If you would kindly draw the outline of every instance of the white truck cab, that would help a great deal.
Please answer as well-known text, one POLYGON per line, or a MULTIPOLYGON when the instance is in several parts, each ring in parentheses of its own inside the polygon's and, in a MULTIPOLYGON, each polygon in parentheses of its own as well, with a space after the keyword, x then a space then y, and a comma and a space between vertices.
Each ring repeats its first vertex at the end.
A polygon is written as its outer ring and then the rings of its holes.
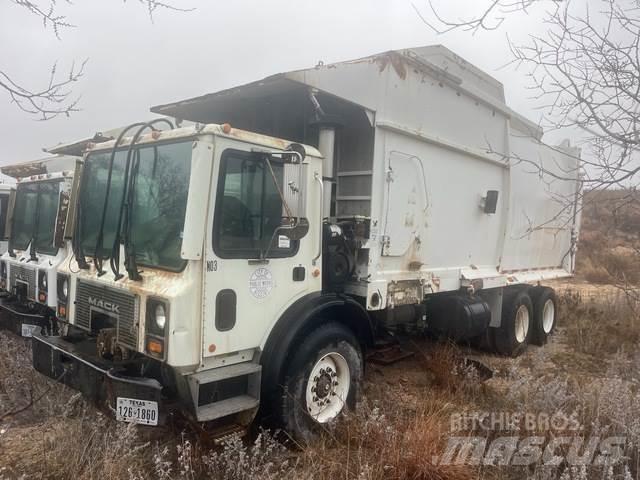
POLYGON ((57 296, 56 269, 67 257, 68 251, 64 236, 76 163, 79 158, 67 156, 55 156, 31 162, 2 167, 2 173, 15 178, 17 183, 14 202, 10 210, 8 248, 0 258, 0 284, 8 294, 1 302, 2 326, 23 336, 30 336, 36 327, 45 327, 51 331, 56 329, 55 313, 57 296))

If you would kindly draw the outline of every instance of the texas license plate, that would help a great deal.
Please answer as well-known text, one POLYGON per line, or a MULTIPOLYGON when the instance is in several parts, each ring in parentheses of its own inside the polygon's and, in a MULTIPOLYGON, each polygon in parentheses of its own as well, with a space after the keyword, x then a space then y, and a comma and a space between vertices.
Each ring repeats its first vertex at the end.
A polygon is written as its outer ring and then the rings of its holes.
POLYGON ((21 331, 22 337, 32 337, 34 332, 38 327, 37 325, 23 324, 21 326, 21 331))
POLYGON ((158 402, 120 397, 117 398, 116 413, 116 420, 125 422, 156 426, 158 423, 158 402))

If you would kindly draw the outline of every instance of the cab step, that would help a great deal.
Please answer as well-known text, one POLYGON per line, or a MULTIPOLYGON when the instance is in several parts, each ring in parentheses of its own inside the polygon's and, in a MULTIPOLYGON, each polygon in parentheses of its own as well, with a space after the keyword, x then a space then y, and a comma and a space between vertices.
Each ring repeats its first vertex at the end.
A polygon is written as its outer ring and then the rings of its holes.
POLYGON ((235 414, 252 410, 257 410, 260 400, 261 364, 247 362, 213 369, 196 373, 187 377, 196 418, 200 422, 209 421, 235 414))

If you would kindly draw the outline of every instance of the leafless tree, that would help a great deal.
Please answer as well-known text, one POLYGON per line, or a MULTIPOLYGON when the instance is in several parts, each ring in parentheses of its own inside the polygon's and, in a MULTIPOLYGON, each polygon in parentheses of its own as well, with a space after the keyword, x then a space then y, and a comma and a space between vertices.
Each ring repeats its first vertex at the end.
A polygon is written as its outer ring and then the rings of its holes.
POLYGON ((507 16, 516 12, 526 11, 536 3, 549 2, 553 2, 558 3, 563 0, 493 0, 474 2, 473 3, 480 6, 476 13, 467 16, 454 19, 447 18, 440 13, 439 9, 434 4, 432 0, 427 0, 426 5, 414 2, 412 2, 413 8, 425 24, 437 33, 445 33, 459 29, 467 31, 475 32, 479 30, 496 30, 500 28, 507 16))
MULTIPOLYGON (((581 172, 584 189, 583 208, 590 208, 589 201, 601 201, 607 197, 592 194, 600 190, 617 189, 616 194, 609 197, 615 204, 610 206, 613 211, 633 208, 638 211, 640 196, 637 191, 640 174, 640 0, 577 0, 560 2, 552 0, 483 0, 475 3, 476 13, 463 18, 446 18, 432 0, 414 3, 414 7, 427 26, 438 33, 460 30, 472 33, 498 29, 508 16, 535 8, 544 10, 544 32, 532 35, 522 45, 509 41, 513 65, 526 72, 530 80, 529 90, 533 100, 543 113, 540 126, 545 130, 569 130, 573 137, 578 136, 582 147, 581 172)), ((512 154, 503 158, 513 164, 525 163, 535 172, 551 181, 575 178, 577 172, 547 168, 536 158, 523 158, 512 154)), ((488 150, 500 154, 489 145, 488 150)), ((567 205, 575 199, 566 199, 567 205)))
MULTIPOLYGON (((0 64, 0 89, 5 91, 11 101, 17 108, 42 120, 47 120, 62 115, 68 116, 78 110, 79 97, 73 95, 73 86, 84 74, 87 59, 78 64, 74 62, 69 70, 61 74, 56 63, 50 68, 47 82, 36 88, 29 88, 22 81, 15 78, 5 69, 0 64)), ((59 3, 72 5, 71 0, 4 0, 10 3, 42 21, 43 27, 51 30, 57 39, 61 39, 63 30, 76 26, 65 16, 59 13, 59 3)), ((190 10, 157 0, 136 0, 145 7, 152 22, 156 11, 160 9, 179 11, 186 11, 190 10)))

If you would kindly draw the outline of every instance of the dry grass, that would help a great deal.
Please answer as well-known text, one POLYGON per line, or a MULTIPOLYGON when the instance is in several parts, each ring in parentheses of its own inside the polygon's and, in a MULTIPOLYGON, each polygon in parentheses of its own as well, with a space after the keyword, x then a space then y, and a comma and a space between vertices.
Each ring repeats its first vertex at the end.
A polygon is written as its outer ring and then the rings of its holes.
POLYGON ((572 351, 599 357, 615 354, 621 350, 626 351, 635 350, 640 342, 640 321, 638 307, 632 297, 621 292, 612 299, 593 297, 584 298, 580 291, 569 291, 560 297, 562 314, 560 325, 566 329, 567 339, 572 351))
MULTIPOLYGON (((636 478, 639 472, 640 410, 638 387, 640 383, 640 354, 635 354, 640 328, 632 309, 619 298, 616 302, 585 301, 577 294, 562 295, 563 316, 559 333, 546 348, 530 348, 526 355, 516 360, 470 352, 456 345, 416 340, 412 345, 417 354, 413 358, 387 367, 371 366, 367 374, 364 398, 358 410, 337 427, 329 428, 317 443, 303 450, 280 444, 281 436, 259 431, 250 438, 233 438, 221 448, 212 449, 191 432, 178 432, 120 424, 93 409, 74 393, 39 376, 31 370, 28 343, 0 332, 0 414, 26 405, 30 394, 49 390, 49 394, 26 411, 6 418, 0 424, 0 479, 26 478, 47 479, 224 479, 229 480, 270 479, 439 479, 571 479, 636 478), (591 435, 621 435, 628 439, 626 465, 617 466, 610 472, 594 467, 573 472, 565 464, 552 468, 538 464, 531 467, 509 467, 438 464, 451 434, 451 414, 482 411, 558 414, 575 417, 583 427, 578 436, 587 440, 591 435), (479 371, 466 360, 469 352, 490 366, 496 376, 485 382, 479 371)), ((535 433, 525 428, 508 434, 523 438, 536 433, 549 439, 559 433, 543 429, 535 433)), ((481 434, 491 440, 505 433, 469 431, 469 435, 481 434)))
POLYGON ((577 264, 578 273, 589 282, 603 284, 614 283, 640 285, 640 239, 638 235, 640 228, 640 193, 628 190, 588 191, 583 198, 582 226, 578 251, 577 264))

